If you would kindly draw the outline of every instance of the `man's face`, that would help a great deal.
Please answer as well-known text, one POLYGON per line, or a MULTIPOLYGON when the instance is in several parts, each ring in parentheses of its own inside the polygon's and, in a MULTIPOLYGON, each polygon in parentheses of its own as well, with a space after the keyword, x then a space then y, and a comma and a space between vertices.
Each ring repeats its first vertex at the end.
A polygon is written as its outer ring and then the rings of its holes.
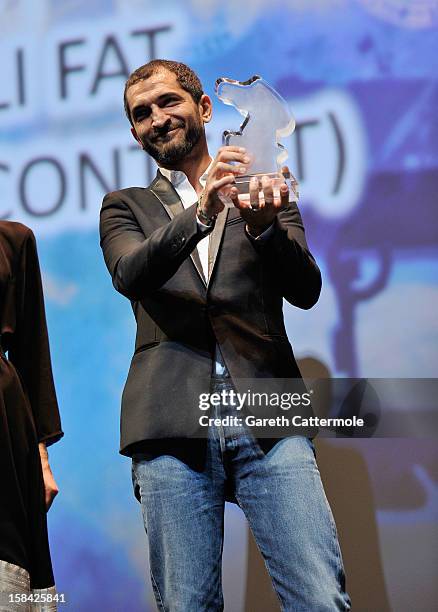
POLYGON ((131 86, 126 93, 133 124, 132 132, 134 136, 146 152, 150 154, 160 165, 168 165, 172 166, 189 155, 204 133, 204 126, 201 114, 200 106, 196 104, 190 94, 181 88, 174 73, 163 69, 153 75, 146 80, 140 81, 131 86))

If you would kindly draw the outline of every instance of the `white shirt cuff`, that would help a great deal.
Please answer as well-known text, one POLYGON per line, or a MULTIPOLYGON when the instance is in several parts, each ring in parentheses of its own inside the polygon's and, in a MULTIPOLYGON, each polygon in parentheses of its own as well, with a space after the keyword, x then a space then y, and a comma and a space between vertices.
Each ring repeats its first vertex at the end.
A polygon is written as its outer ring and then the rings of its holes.
POLYGON ((201 222, 197 216, 196 215, 196 219, 198 227, 202 233, 208 233, 206 232, 212 229, 212 227, 211 225, 209 226, 201 222))

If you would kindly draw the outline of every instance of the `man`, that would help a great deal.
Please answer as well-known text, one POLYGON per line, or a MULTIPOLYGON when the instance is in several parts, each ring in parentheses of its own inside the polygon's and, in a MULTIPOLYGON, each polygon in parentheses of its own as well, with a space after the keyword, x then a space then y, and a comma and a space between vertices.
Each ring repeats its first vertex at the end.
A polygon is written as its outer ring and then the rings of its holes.
MULTIPOLYGON (((206 439, 197 439, 193 416, 201 390, 230 391, 237 379, 298 378, 300 374, 286 335, 282 311, 283 296, 294 306, 309 309, 318 299, 321 286, 320 272, 307 247, 301 217, 295 204, 289 204, 288 186, 283 185, 276 199, 269 178, 262 178, 263 203, 257 179, 251 182, 249 204, 239 200, 234 177, 247 171, 248 153, 238 147, 222 147, 213 161, 208 151, 204 126, 212 117, 212 104, 192 70, 178 62, 155 60, 134 71, 125 85, 125 107, 134 138, 159 164, 157 176, 148 188, 128 188, 105 196, 101 213, 101 246, 116 289, 131 300, 137 323, 136 346, 122 400, 121 453, 133 457, 134 490, 141 503, 149 543, 152 584, 159 609, 186 612, 222 610, 221 566, 224 499, 234 499, 244 510, 284 610, 347 610, 351 607, 344 586, 344 573, 335 527, 316 466, 312 440, 300 435, 270 442, 255 439, 245 426, 210 425, 206 439), (235 206, 227 209, 220 196, 226 193, 235 206)), ((224 404, 214 409, 218 418, 233 410, 224 404)))

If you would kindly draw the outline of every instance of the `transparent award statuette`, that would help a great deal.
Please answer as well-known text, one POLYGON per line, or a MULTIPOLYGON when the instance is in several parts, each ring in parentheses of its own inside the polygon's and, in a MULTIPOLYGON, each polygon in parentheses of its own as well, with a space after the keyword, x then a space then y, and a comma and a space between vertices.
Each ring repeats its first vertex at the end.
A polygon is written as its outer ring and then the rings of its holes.
MULTIPOLYGON (((284 163, 288 157, 288 152, 278 140, 292 134, 295 128, 295 121, 285 100, 265 81, 259 76, 255 75, 247 81, 241 82, 223 77, 217 79, 215 86, 216 95, 225 104, 234 106, 244 118, 243 122, 238 131, 224 131, 223 136, 223 144, 244 147, 251 161, 247 166, 248 171, 246 175, 236 176, 236 186, 239 192, 239 198, 243 200, 249 200, 249 180, 254 176, 260 177, 267 175, 274 180, 274 198, 279 198, 279 191, 280 185, 286 182, 289 188, 289 201, 297 201, 299 196, 297 189, 297 182, 291 173, 285 170, 284 163)), ((263 200, 263 193, 259 182, 259 202, 263 200)), ((221 198, 228 204, 229 198, 225 195, 221 198)))

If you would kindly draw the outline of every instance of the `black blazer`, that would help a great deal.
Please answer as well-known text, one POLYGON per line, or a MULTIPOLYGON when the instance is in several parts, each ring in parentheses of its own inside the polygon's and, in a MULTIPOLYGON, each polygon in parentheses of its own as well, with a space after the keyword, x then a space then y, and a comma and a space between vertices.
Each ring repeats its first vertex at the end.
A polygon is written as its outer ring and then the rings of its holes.
POLYGON ((130 300, 137 323, 135 349, 122 399, 120 453, 130 455, 138 441, 196 436, 200 412, 198 404, 199 393, 209 391, 215 345, 219 346, 232 380, 260 378, 301 378, 285 329, 282 310, 283 298, 299 308, 310 309, 318 299, 321 287, 321 273, 307 246, 301 216, 295 203, 277 215, 272 237, 258 242, 247 235, 243 219, 236 208, 225 209, 218 217, 210 238, 209 251, 209 280, 204 278, 196 246, 203 236, 197 225, 195 204, 185 210, 171 183, 159 173, 148 188, 129 188, 107 194, 102 204, 100 224, 101 248, 115 288, 130 300))

